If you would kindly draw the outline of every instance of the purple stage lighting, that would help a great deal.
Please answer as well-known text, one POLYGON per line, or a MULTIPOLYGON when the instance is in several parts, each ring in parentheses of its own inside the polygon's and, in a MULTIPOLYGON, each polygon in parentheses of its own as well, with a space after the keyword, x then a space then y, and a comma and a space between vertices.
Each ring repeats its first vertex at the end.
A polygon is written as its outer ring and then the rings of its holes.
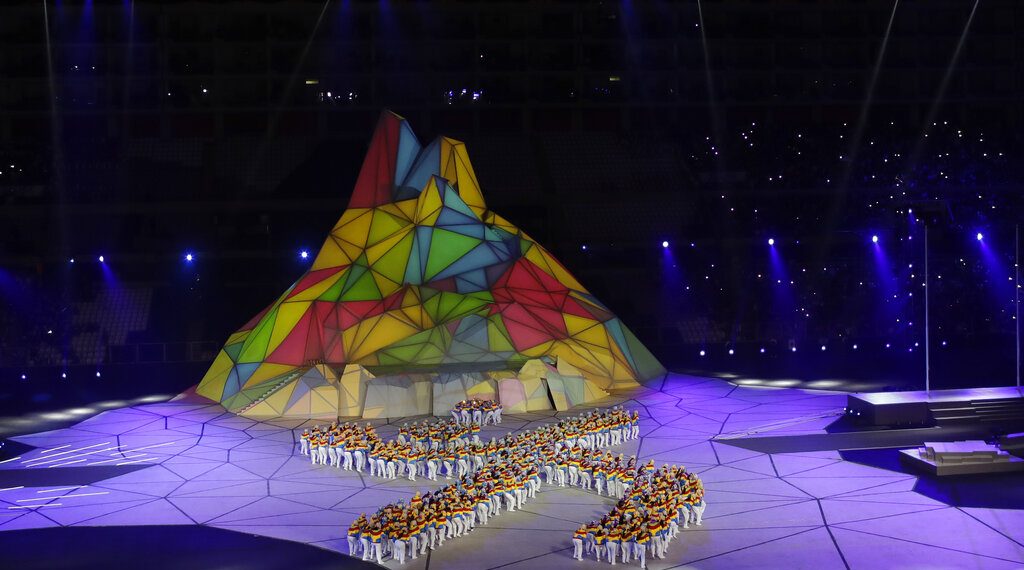
POLYGON ((700 356, 705 356, 706 354, 705 350, 700 350, 699 353, 700 356))
POLYGON ((877 235, 873 235, 871 239, 872 243, 878 244, 879 239, 877 235))
POLYGON ((192 253, 186 253, 185 256, 185 261, 191 263, 194 259, 194 257, 192 253))
POLYGON ((663 241, 661 245, 662 245, 663 248, 668 248, 669 246, 669 242, 667 241, 663 241))
POLYGON ((96 376, 97 378, 101 377, 101 373, 100 371, 96 371, 96 376))
POLYGON ((105 263, 105 258, 103 255, 99 255, 101 256, 98 256, 98 261, 101 263, 105 263))
POLYGON ((730 348, 728 351, 729 356, 730 355, 734 355, 734 350, 730 348))
POLYGON ((75 258, 73 257, 69 259, 69 262, 72 264, 76 263, 75 262, 75 258))
POLYGON ((984 239, 984 235, 980 232, 979 231, 976 235, 976 237, 977 241, 981 241, 984 239))
POLYGON ((299 254, 300 258, 305 259, 307 259, 309 255, 307 250, 301 250, 299 254))
POLYGON ((768 245, 770 246, 774 246, 775 242, 774 238, 769 238, 768 241, 768 245))

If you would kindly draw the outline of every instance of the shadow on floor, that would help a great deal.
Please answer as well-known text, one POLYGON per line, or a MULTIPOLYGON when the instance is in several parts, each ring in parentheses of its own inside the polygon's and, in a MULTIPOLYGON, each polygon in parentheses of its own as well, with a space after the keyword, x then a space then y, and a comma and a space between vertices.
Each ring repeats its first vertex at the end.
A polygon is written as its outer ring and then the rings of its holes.
POLYGON ((5 568, 67 570, 106 568, 151 570, 202 569, 206 570, 247 569, 317 570, 378 569, 382 567, 317 547, 204 526, 129 526, 125 527, 63 527, 0 532, 0 558, 5 568))
POLYGON ((951 476, 939 477, 917 471, 899 461, 899 449, 865 449, 841 451, 840 454, 844 460, 920 477, 913 490, 920 494, 955 507, 1011 509, 1024 509, 1024 477, 1019 473, 1005 473, 951 476))

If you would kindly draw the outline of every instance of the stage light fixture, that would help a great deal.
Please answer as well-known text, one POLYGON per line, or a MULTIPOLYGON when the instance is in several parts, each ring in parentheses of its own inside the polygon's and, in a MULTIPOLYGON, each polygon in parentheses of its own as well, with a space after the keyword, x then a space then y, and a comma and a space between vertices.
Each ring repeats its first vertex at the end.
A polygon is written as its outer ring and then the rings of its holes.
POLYGON ((879 239, 877 235, 873 235, 871 239, 872 241, 872 243, 878 243, 879 239))
POLYGON ((69 260, 70 263, 73 264, 75 263, 75 258, 73 257, 72 256, 69 260))
POLYGON ((792 347, 791 348, 791 352, 796 352, 797 350, 798 349, 794 346, 792 347))
POLYGON ((105 263, 105 258, 103 255, 99 255, 98 257, 98 261, 101 263, 105 263))
POLYGON ((774 238, 769 238, 768 241, 768 245, 770 246, 774 246, 775 242, 774 238))
POLYGON ((586 246, 585 244, 581 246, 581 249, 584 251, 588 250, 587 249, 587 244, 586 246))
POLYGON ((61 373, 61 378, 64 379, 68 378, 67 377, 66 371, 61 373))
POLYGON ((97 378, 101 377, 101 373, 100 371, 96 371, 96 376, 97 378))
POLYGON ((20 377, 22 381, 27 379, 27 375, 23 373, 20 377))
MULTIPOLYGON (((699 353, 700 356, 705 356, 706 354, 705 350, 700 350, 699 353)), ((23 377, 24 379, 24 374, 23 377)))
POLYGON ((852 346, 853 350, 857 350, 859 345, 855 344, 852 346))
POLYGON ((729 356, 730 355, 734 355, 734 350, 730 348, 728 351, 729 356))
POLYGON ((193 254, 189 252, 185 254, 185 261, 191 263, 194 259, 194 258, 193 254))
POLYGON ((826 351, 826 345, 821 345, 820 349, 822 350, 820 351, 826 351))
POLYGON ((760 348, 759 352, 763 354, 767 351, 764 350, 766 349, 762 347, 763 348, 760 348))
POLYGON ((669 242, 667 241, 663 241, 661 245, 662 245, 663 248, 668 248, 669 246, 669 242))
POLYGON ((984 235, 980 232, 976 234, 976 237, 977 241, 982 241, 984 237, 984 235))
POLYGON ((309 255, 307 250, 301 250, 299 254, 300 258, 303 259, 307 259, 309 255))

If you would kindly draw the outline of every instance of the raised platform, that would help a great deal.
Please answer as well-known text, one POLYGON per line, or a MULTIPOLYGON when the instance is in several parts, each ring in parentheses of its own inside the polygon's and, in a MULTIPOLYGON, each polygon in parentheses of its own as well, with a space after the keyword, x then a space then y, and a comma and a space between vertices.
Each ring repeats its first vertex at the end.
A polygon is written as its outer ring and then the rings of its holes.
POLYGON ((997 387, 953 390, 885 392, 852 394, 848 396, 847 411, 861 424, 877 426, 922 426, 985 423, 995 425, 1024 423, 1024 395, 1014 387, 997 387))
POLYGON ((1014 456, 994 445, 981 441, 965 441, 924 443, 924 447, 900 450, 900 460, 918 469, 938 476, 943 476, 1000 473, 1024 471, 1024 459, 1014 456))

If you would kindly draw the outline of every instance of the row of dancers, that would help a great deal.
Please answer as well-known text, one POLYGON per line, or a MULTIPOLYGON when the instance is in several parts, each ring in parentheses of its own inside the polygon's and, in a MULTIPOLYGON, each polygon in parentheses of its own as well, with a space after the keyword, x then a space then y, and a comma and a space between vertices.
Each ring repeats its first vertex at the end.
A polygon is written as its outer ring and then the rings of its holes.
POLYGON ((642 568, 646 568, 648 546, 654 558, 665 558, 670 541, 678 535, 681 529, 688 529, 691 522, 700 527, 706 506, 703 483, 695 473, 687 473, 683 467, 665 465, 660 469, 654 469, 653 461, 635 470, 632 484, 613 509, 600 520, 581 525, 572 535, 573 559, 580 560, 592 554, 597 561, 606 560, 615 566, 620 554, 623 564, 635 559, 642 568))
MULTIPOLYGON (((312 463, 361 472, 367 467, 370 476, 393 479, 403 476, 414 481, 418 475, 436 481, 441 473, 448 479, 464 477, 472 470, 493 459, 502 443, 492 437, 488 443, 479 440, 480 425, 475 423, 467 425, 450 420, 425 421, 411 425, 403 424, 396 439, 384 441, 369 422, 364 427, 354 423, 334 424, 325 429, 318 427, 304 431, 300 437, 301 453, 309 456, 312 463)), ((592 413, 570 421, 566 420, 545 428, 554 430, 553 440, 562 445, 588 450, 620 444, 623 440, 639 437, 639 413, 616 409, 606 413, 592 413)), ((571 477, 575 471, 567 465, 571 477)))
POLYGON ((474 423, 486 426, 488 423, 499 424, 502 420, 501 415, 503 408, 497 401, 486 399, 471 398, 457 403, 451 411, 451 414, 455 422, 465 424, 474 423))
MULTIPOLYGON (((502 507, 509 511, 517 510, 540 490, 542 472, 551 486, 567 480, 571 458, 581 455, 584 440, 592 453, 615 442, 622 443, 636 437, 639 416, 618 407, 603 411, 596 411, 517 434, 510 434, 488 443, 481 462, 473 461, 467 467, 465 476, 435 491, 382 507, 371 516, 362 515, 353 522, 348 531, 349 554, 382 563, 386 555, 403 564, 408 557, 415 558, 453 538, 469 533, 479 524, 487 524, 490 518, 501 514, 502 507), (567 441, 569 433, 575 435, 572 442, 567 441)), ((610 460, 617 465, 635 465, 635 458, 626 461, 620 456, 610 460)), ((628 492, 628 484, 622 492, 628 492)))

